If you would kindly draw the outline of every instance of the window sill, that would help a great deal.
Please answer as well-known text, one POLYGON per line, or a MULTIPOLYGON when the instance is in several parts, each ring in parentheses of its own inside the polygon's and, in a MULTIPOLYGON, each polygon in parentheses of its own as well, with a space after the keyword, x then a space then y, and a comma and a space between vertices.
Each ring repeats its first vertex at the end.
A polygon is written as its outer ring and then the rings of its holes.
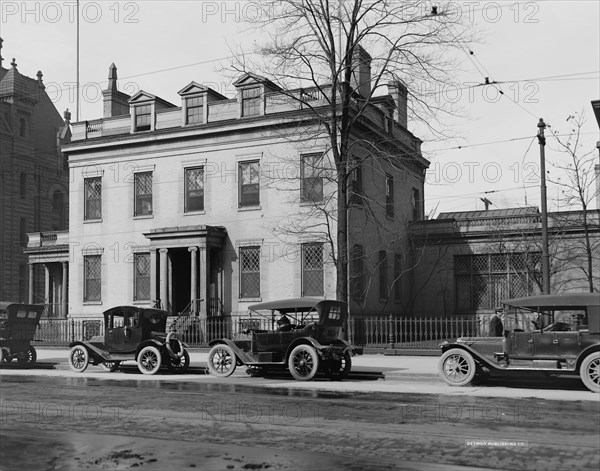
POLYGON ((151 303, 152 302, 148 299, 149 300, 136 300, 132 301, 132 304, 135 305, 150 305, 151 303))
POLYGON ((242 297, 238 298, 239 303, 240 302, 262 302, 262 297, 245 297, 243 298, 242 297))
POLYGON ((102 301, 84 301, 83 304, 84 306, 89 305, 102 305, 102 301))
POLYGON ((251 211, 262 210, 261 205, 257 205, 255 206, 244 206, 238 207, 238 211, 240 212, 245 211, 251 211))
POLYGON ((101 218, 99 219, 85 219, 83 220, 83 224, 89 224, 102 223, 103 221, 103 219, 101 218))
POLYGON ((205 215, 207 211, 203 210, 198 210, 196 211, 188 211, 184 212, 183 216, 190 216, 205 215))
POLYGON ((321 200, 309 201, 301 201, 300 203, 300 207, 309 207, 322 204, 324 203, 324 200, 322 198, 321 200))
POLYGON ((133 218, 134 220, 143 219, 153 219, 154 217, 153 213, 148 215, 134 215, 133 218))

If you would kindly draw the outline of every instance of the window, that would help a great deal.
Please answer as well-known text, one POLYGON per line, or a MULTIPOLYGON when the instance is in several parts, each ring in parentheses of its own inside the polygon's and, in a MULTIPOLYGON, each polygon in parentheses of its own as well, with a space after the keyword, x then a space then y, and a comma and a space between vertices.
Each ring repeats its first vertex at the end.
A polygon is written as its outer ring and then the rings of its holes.
POLYGON ((188 98, 186 101, 186 124, 198 124, 203 122, 203 110, 204 112, 203 103, 203 97, 196 97, 192 98, 188 98))
POLYGON ((22 137, 26 137, 27 135, 27 120, 24 118, 20 118, 19 121, 19 136, 22 137))
POLYGON ((142 105, 134 107, 135 113, 135 131, 146 131, 151 130, 151 123, 152 111, 151 113, 152 105, 142 105))
POLYGON ((395 254, 394 257, 394 301, 400 301, 401 299, 401 254, 395 254))
POLYGON ((420 192, 417 188, 413 188, 412 193, 412 216, 413 220, 421 220, 421 209, 420 192))
POLYGON ((323 154, 311 154, 301 156, 301 202, 317 202, 323 200, 323 179, 322 175, 323 167, 323 154))
POLYGON ((152 172, 135 173, 134 180, 135 204, 135 211, 134 216, 147 216, 153 214, 152 201, 152 172))
POLYGON ((473 312, 481 310, 494 310, 499 306, 502 299, 529 296, 539 294, 539 281, 541 277, 541 254, 537 253, 498 253, 475 255, 458 255, 454 257, 455 299, 457 312, 473 312))
POLYGON ((202 211, 204 210, 204 167, 197 167, 185 169, 185 212, 202 211))
POLYGON ((244 247, 240 249, 240 298, 251 298, 260 297, 260 247, 244 247))
POLYGON ((251 88, 242 89, 242 117, 250 116, 261 115, 261 104, 260 87, 253 87, 251 88))
POLYGON ((379 253, 379 295, 380 299, 387 299, 388 295, 387 265, 387 255, 386 251, 382 250, 379 253))
POLYGON ((21 247, 25 247, 26 246, 28 242, 28 238, 26 232, 26 218, 20 216, 19 221, 20 225, 19 230, 19 238, 21 247))
POLYGON ((324 290, 323 283, 324 279, 323 272, 323 243, 310 243, 308 244, 302 244, 302 296, 320 296, 324 294, 324 290))
POLYGON ((21 199, 25 198, 27 194, 27 173, 25 172, 21 172, 20 177, 20 195, 21 199))
POLYGON ((84 179, 84 220, 97 220, 102 218, 102 203, 101 198, 102 194, 101 177, 95 177, 93 178, 88 178, 84 179))
POLYGON ((257 206, 260 204, 259 193, 259 186, 260 168, 259 161, 250 161, 246 162, 240 162, 239 167, 239 207, 257 206))
POLYGON ((352 249, 351 269, 351 296, 355 299, 364 299, 364 275, 365 271, 364 262, 364 250, 362 245, 355 244, 352 249))
POLYGON ((386 118, 385 116, 386 122, 386 129, 389 134, 393 133, 394 125, 394 121, 393 110, 389 108, 387 109, 386 110, 386 118))
POLYGON ((150 253, 140 253, 138 254, 134 254, 134 300, 138 301, 141 300, 150 300, 150 253))
POLYGON ((385 193, 386 201, 385 199, 386 207, 386 217, 394 217, 394 185, 393 177, 389 175, 386 175, 385 193))
POLYGON ((84 256, 84 302, 90 302, 101 301, 101 256, 97 255, 91 256, 84 256))
POLYGON ((360 205, 363 203, 362 192, 362 162, 358 159, 353 159, 353 167, 351 173, 351 189, 350 202, 351 204, 360 205))

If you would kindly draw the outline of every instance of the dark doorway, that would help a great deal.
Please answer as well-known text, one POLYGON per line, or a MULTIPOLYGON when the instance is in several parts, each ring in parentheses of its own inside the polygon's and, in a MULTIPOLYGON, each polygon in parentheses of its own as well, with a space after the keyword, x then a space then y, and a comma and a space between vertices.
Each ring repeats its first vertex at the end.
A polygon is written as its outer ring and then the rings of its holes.
POLYGON ((179 249, 173 249, 169 250, 172 268, 172 284, 171 282, 172 294, 171 304, 173 310, 172 314, 177 315, 185 310, 189 310, 189 305, 191 297, 191 266, 190 253, 186 247, 179 249))

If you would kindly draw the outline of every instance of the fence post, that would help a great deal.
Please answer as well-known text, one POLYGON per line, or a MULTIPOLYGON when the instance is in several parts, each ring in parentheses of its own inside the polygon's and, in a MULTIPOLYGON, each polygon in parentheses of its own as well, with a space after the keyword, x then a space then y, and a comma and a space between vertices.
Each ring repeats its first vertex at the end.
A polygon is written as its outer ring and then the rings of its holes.
POLYGON ((394 347, 394 342, 393 323, 393 318, 391 313, 389 316, 389 324, 388 343, 388 348, 393 349, 394 347))
POLYGON ((71 319, 71 342, 74 342, 75 340, 75 324, 74 319, 71 319))

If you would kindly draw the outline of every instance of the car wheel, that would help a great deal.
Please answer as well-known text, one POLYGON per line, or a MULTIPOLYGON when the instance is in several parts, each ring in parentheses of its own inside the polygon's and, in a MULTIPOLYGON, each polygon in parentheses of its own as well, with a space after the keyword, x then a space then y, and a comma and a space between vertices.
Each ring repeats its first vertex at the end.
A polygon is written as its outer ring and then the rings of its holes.
POLYGON ((109 362, 104 362, 100 363, 100 366, 105 370, 111 372, 115 372, 119 367, 121 362, 119 361, 107 361, 109 362))
POLYGON ((176 372, 181 373, 185 373, 189 366, 190 362, 190 358, 188 352, 184 350, 182 356, 175 359, 169 355, 169 362, 168 366, 170 370, 176 372))
POLYGON ((73 347, 70 351, 69 356, 69 364, 72 370, 76 372, 80 373, 84 372, 89 364, 89 354, 87 350, 84 346, 78 345, 73 347))
POLYGON ((600 352, 593 352, 584 359, 580 367, 580 377, 585 386, 594 393, 600 393, 600 352))
POLYGON ((316 349, 309 345, 298 345, 291 352, 288 362, 289 371, 296 380, 301 381, 307 381, 313 379, 318 370, 319 364, 319 358, 316 349))
POLYGON ((446 383, 455 386, 463 386, 471 382, 475 375, 476 369, 475 361, 470 353, 459 348, 455 348, 447 351, 443 354, 439 361, 438 369, 441 376, 446 383))
POLYGON ((146 346, 139 352, 137 360, 138 365, 138 369, 144 374, 148 375, 152 375, 156 373, 160 369, 162 360, 162 356, 160 352, 157 347, 151 346, 146 346))
POLYGON ((223 344, 218 344, 211 349, 208 356, 207 366, 211 374, 218 377, 227 377, 233 374, 236 368, 237 358, 230 346, 223 344))
POLYGON ((332 359, 327 361, 325 371, 328 377, 332 380, 341 380, 347 376, 350 372, 352 363, 350 352, 346 352, 340 359, 332 359))
POLYGON ((28 350, 21 356, 18 358, 18 362, 21 364, 35 363, 37 358, 37 354, 35 349, 33 346, 29 346, 28 350))

